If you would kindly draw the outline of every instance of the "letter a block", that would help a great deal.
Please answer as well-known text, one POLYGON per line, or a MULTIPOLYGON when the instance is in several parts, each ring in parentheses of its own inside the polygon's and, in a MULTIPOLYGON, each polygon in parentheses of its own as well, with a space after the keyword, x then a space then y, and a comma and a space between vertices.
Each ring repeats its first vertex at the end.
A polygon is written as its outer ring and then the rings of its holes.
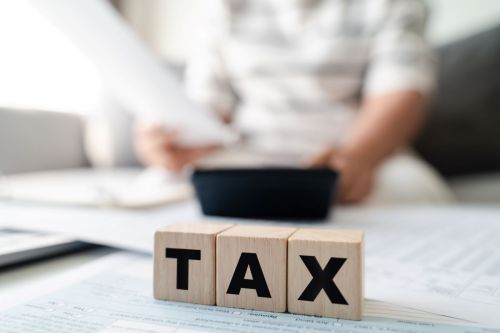
POLYGON ((225 231, 217 235, 217 305, 221 306, 253 309, 265 311, 284 312, 286 307, 287 238, 297 229, 286 227, 262 226, 253 226, 239 225, 225 231))
POLYGON ((346 230, 331 230, 300 229, 289 238, 288 245, 288 311, 292 313, 324 316, 355 320, 361 320, 363 315, 363 301, 364 297, 363 284, 363 235, 362 231, 346 230))
POLYGON ((199 224, 190 224, 174 225, 158 230, 155 234, 154 257, 154 295, 155 299, 178 301, 211 305, 215 305, 215 270, 216 238, 217 234, 231 227, 233 225, 220 223, 201 223, 199 224))

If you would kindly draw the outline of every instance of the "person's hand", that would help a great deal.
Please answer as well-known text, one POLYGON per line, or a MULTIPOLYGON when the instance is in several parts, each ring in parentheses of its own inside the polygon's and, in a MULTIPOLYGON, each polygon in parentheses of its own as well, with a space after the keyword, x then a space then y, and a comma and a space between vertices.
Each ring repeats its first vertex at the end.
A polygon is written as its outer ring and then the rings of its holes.
POLYGON ((360 202, 367 198, 373 189, 375 176, 376 166, 359 156, 347 152, 340 149, 327 149, 312 157, 308 162, 308 167, 328 167, 339 172, 340 178, 339 190, 336 198, 342 203, 347 203, 351 204, 360 202))
POLYGON ((182 170, 187 165, 191 165, 198 159, 218 148, 213 145, 209 145, 197 147, 182 147, 177 144, 178 134, 174 131, 168 132, 158 125, 142 124, 138 123, 135 128, 135 147, 136 153, 140 161, 146 165, 165 168, 168 170, 177 172, 182 170))

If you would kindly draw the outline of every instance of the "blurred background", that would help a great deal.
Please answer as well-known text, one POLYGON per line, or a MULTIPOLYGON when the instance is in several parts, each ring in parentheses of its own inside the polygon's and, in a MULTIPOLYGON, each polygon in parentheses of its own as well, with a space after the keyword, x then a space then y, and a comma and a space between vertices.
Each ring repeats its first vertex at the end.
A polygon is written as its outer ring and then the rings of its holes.
MULTIPOLYGON (((138 165, 131 149, 130 116, 106 96, 97 70, 62 33, 24 0, 2 0, 0 6, 0 169, 5 174, 65 168, 124 166, 138 165), (101 134, 96 143, 85 140, 84 120, 89 117, 107 117, 110 113, 113 119, 112 126, 101 121, 95 130, 101 134)), ((416 150, 441 173, 446 177, 461 201, 500 202, 500 66, 500 0, 426 0, 432 14, 427 36, 437 51, 440 65, 438 88, 431 104, 429 122, 415 144, 416 150)), ((112 4, 162 60, 181 75, 186 56, 190 50, 190 37, 197 24, 197 17, 203 0, 113 0, 112 4)))

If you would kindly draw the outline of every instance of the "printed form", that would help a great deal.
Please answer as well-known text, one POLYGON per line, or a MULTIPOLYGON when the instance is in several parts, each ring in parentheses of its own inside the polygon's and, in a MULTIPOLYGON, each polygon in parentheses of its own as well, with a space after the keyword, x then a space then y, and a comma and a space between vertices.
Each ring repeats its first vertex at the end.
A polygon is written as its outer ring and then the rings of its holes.
MULTIPOLYGON (((366 298, 391 303, 496 327, 500 327, 500 209, 484 207, 441 207, 424 206, 420 207, 407 207, 335 208, 330 221, 323 223, 301 225, 307 227, 362 229, 365 233, 366 298)), ((48 207, 29 209, 22 205, 0 205, 0 213, 9 218, 5 220, 5 227, 56 232, 76 236, 88 241, 139 250, 151 253, 154 230, 166 224, 200 220, 201 215, 194 202, 170 206, 166 209, 146 212, 127 212, 107 210, 59 209, 48 207), (116 230, 120 230, 120 237, 116 237, 116 230)))
POLYGON ((175 332, 179 333, 224 332, 326 332, 333 331, 343 333, 351 332, 436 333, 446 332, 481 333, 500 331, 462 324, 458 321, 421 312, 392 306, 378 302, 367 302, 366 316, 363 321, 352 321, 318 317, 256 311, 153 300, 152 294, 151 257, 122 252, 109 256, 50 281, 46 288, 42 285, 32 286, 34 294, 48 293, 0 312, 1 332, 8 332, 91 332, 112 333, 119 332, 142 333, 158 333, 175 332))
MULTIPOLYGON (((436 212, 432 215, 424 211, 413 210, 408 216, 399 218, 389 217, 390 213, 378 217, 379 223, 360 222, 359 227, 366 231, 366 297, 393 303, 489 325, 500 327, 500 215, 476 214, 459 210, 453 214, 436 212)), ((343 223, 343 226, 351 226, 356 223, 343 223)))

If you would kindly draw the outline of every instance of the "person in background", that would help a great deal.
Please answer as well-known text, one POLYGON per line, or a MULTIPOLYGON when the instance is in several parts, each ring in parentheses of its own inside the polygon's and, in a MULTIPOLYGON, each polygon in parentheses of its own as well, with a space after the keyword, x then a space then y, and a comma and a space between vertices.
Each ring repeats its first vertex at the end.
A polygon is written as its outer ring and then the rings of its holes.
MULTIPOLYGON (((425 118, 425 107, 434 85, 435 58, 424 36, 428 12, 421 0, 213 0, 207 1, 191 57, 188 62, 185 79, 189 97, 212 110, 241 133, 248 148, 270 154, 294 154, 303 157, 304 166, 315 167, 327 166, 341 172, 341 184, 338 199, 343 203, 374 202, 448 202, 451 197, 445 184, 429 166, 405 149, 417 133, 425 118)), ((136 147, 138 155, 145 164, 178 170, 213 152, 214 146, 183 148, 175 145, 175 133, 166 131, 154 125, 138 124, 136 134, 136 147)))

